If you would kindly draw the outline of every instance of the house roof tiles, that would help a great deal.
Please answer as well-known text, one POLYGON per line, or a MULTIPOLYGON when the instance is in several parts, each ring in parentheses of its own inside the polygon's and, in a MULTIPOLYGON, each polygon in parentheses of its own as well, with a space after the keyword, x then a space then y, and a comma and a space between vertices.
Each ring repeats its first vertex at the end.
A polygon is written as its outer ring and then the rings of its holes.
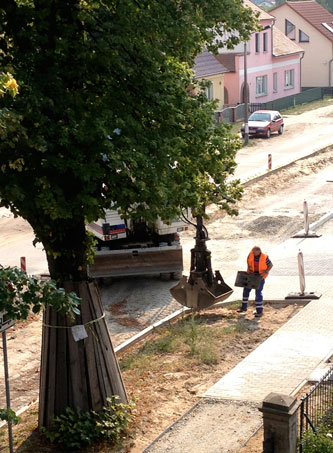
POLYGON ((231 72, 234 72, 235 70, 235 54, 233 53, 222 53, 220 54, 215 56, 216 59, 231 72))
POLYGON ((285 34, 276 27, 273 27, 273 55, 279 57, 277 56, 281 56, 303 52, 304 50, 298 45, 293 41, 288 38, 285 34))
POLYGON ((197 78, 210 76, 213 75, 225 73, 229 71, 214 55, 206 50, 204 50, 195 60, 195 64, 194 68, 195 74, 197 78))
POLYGON ((304 19, 308 22, 331 41, 333 42, 333 15, 329 12, 322 6, 314 0, 308 0, 304 1, 288 1, 280 6, 270 11, 274 14, 274 10, 280 8, 285 5, 287 5, 296 12, 304 19), (324 24, 328 24, 328 29, 324 24))

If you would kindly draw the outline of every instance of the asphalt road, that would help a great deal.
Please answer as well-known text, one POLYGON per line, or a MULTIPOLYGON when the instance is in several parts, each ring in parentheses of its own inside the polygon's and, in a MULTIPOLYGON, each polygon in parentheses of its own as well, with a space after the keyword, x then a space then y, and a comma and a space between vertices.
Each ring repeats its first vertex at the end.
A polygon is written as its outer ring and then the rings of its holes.
POLYGON ((308 155, 333 143, 333 98, 332 105, 303 113, 299 115, 290 115, 284 117, 285 126, 283 135, 273 134, 269 139, 261 138, 250 138, 249 146, 242 148, 237 154, 236 161, 238 165, 234 176, 244 181, 252 178, 268 170, 268 154, 272 155, 272 167, 273 169, 308 155))

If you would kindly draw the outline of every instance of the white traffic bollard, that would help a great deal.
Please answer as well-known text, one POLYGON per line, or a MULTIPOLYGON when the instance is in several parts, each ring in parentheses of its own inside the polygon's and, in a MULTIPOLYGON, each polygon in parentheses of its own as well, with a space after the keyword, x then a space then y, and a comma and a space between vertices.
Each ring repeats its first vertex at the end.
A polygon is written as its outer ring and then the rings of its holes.
POLYGON ((300 295, 304 295, 305 291, 305 278, 304 263, 303 254, 300 250, 297 257, 298 263, 299 280, 300 284, 300 295))
POLYGON ((304 200, 303 204, 304 224, 304 229, 298 232, 291 237, 296 238, 317 238, 321 236, 321 234, 318 234, 310 229, 310 223, 309 218, 308 205, 306 200, 304 200))
POLYGON ((304 263, 303 254, 301 250, 299 250, 299 252, 297 256, 298 267, 299 279, 300 288, 300 292, 292 292, 288 294, 285 298, 286 299, 307 299, 311 300, 314 299, 318 299, 321 297, 321 293, 313 292, 305 292, 305 286, 306 288, 305 279, 305 274, 304 263))

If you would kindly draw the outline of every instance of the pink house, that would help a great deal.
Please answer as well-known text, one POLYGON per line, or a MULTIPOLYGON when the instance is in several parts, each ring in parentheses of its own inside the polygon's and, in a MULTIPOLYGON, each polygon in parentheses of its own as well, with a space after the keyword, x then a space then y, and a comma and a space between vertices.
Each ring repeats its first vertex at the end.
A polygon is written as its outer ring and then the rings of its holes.
MULTIPOLYGON (((263 103, 287 96, 298 94, 301 90, 301 78, 300 63, 305 51, 274 26, 275 18, 249 0, 244 0, 244 5, 259 13, 259 21, 263 29, 257 33, 253 33, 250 40, 246 45, 247 78, 248 86, 248 102, 253 103, 263 103)), ((224 76, 224 106, 235 105, 244 102, 244 42, 230 50, 221 49, 217 58, 222 65, 229 70, 224 76)))

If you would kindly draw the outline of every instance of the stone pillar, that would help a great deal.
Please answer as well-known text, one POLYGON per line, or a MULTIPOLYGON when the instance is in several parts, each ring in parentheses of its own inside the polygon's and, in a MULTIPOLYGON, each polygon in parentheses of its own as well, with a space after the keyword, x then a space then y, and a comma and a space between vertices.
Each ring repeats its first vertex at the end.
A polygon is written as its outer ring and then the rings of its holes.
POLYGON ((286 395, 271 393, 264 399, 262 406, 259 410, 263 413, 264 434, 263 453, 296 453, 297 449, 297 436, 298 432, 297 428, 298 414, 297 410, 300 405, 296 398, 286 395))

